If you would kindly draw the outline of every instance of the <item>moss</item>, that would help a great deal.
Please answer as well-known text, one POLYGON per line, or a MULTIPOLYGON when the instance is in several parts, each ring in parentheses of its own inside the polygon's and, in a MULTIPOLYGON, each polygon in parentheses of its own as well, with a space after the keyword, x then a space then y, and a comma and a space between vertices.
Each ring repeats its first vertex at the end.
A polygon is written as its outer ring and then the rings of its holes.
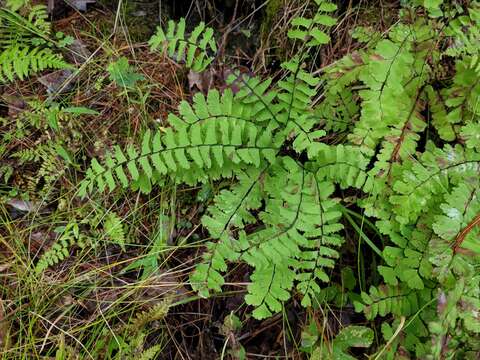
POLYGON ((261 32, 262 40, 266 40, 267 39, 271 29, 274 22, 274 20, 279 11, 282 7, 282 0, 270 0, 266 6, 264 18, 261 24, 261 32))
MULTIPOLYGON (((145 42, 152 36, 157 26, 160 25, 159 18, 160 11, 156 2, 131 2, 127 1, 122 3, 121 14, 128 29, 129 37, 132 42, 145 42)), ((171 11, 166 5, 162 4, 162 9, 161 14, 163 24, 171 18, 171 11)), ((100 0, 100 3, 109 8, 113 12, 117 11, 118 2, 110 0, 100 0)))

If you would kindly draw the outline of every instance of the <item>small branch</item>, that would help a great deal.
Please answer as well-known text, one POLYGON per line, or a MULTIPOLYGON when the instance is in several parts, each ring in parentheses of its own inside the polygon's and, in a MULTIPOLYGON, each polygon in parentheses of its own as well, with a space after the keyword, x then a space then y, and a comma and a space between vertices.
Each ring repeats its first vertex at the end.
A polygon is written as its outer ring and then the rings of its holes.
POLYGON ((457 253, 459 248, 466 237, 474 227, 480 224, 480 212, 457 236, 453 245, 453 249, 455 253, 457 253))

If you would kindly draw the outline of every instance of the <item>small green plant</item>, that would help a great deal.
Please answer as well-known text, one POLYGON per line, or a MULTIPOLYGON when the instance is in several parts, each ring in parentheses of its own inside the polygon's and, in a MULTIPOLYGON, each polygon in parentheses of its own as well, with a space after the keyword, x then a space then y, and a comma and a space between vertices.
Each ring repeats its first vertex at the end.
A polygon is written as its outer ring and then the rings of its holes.
MULTIPOLYGON (((329 198, 334 190, 333 184, 324 172, 324 166, 331 167, 346 160, 350 147, 331 148, 314 140, 325 135, 325 131, 316 129, 312 118, 310 102, 319 80, 302 69, 302 60, 297 58, 282 65, 291 75, 278 83, 278 90, 268 90, 272 82, 240 77, 231 79, 244 85, 236 95, 228 88, 221 96, 217 90, 210 91, 207 97, 197 93, 192 107, 184 101, 180 107, 180 116, 169 115, 170 127, 163 132, 145 132, 140 152, 132 145, 124 152, 118 146, 113 154, 108 154, 104 166, 94 159, 79 192, 84 195, 96 185, 102 191, 107 187, 111 192, 120 184, 125 188, 133 180, 142 191, 148 193, 165 175, 188 183, 205 182, 211 179, 234 176, 240 181, 230 190, 223 190, 203 218, 203 224, 218 241, 209 245, 203 261, 192 276, 192 285, 204 296, 208 296, 210 290, 220 291, 224 281, 221 273, 227 270, 226 261, 242 260, 255 268, 246 301, 256 307, 253 314, 259 319, 281 310, 281 301, 288 300, 293 283, 304 296, 302 302, 305 306, 310 305, 315 292, 319 291, 318 281, 328 281, 327 269, 334 266, 342 240, 338 233, 343 227, 339 221, 341 214, 335 200, 329 198), (247 235, 242 227, 256 220, 249 211, 256 211, 265 200, 266 206, 259 216, 267 228, 247 235), (294 154, 305 152, 313 161, 305 166, 297 162, 294 154), (280 154, 291 141, 292 156, 280 154)), ((352 175, 346 182, 353 183, 360 181, 352 175)), ((319 8, 331 11, 334 7, 325 5, 319 8)), ((328 26, 335 22, 331 17, 328 26)), ((308 43, 309 48, 317 43, 308 43)))
POLYGON ((69 251, 72 246, 76 245, 82 248, 86 246, 86 236, 80 233, 78 222, 70 222, 63 228, 57 229, 56 233, 60 233, 58 240, 46 251, 42 255, 35 268, 36 273, 39 274, 45 271, 48 267, 58 263, 70 256, 69 251))
POLYGON ((373 342, 374 336, 373 330, 364 326, 351 325, 344 328, 328 343, 323 337, 315 322, 311 322, 306 330, 302 334, 303 344, 307 345, 306 349, 311 354, 310 359, 314 360, 354 360, 355 358, 348 354, 347 350, 353 347, 356 348, 369 348, 373 342))
POLYGON ((126 88, 133 88, 137 81, 145 80, 143 76, 134 72, 134 71, 128 63, 128 59, 124 57, 120 57, 117 61, 110 63, 107 69, 110 75, 110 79, 120 86, 126 88))
POLYGON ((169 307, 171 303, 171 300, 164 300, 151 307, 151 308, 145 311, 138 313, 128 327, 129 331, 136 332, 144 328, 147 324, 155 321, 162 320, 168 313, 169 307))
POLYGON ((97 211, 95 214, 91 214, 83 219, 71 220, 66 226, 57 228, 56 231, 59 235, 51 247, 42 254, 35 267, 36 274, 40 274, 50 267, 61 262, 70 256, 70 252, 74 246, 83 249, 87 247, 95 249, 98 245, 99 241, 108 241, 119 246, 124 252, 126 243, 124 225, 121 218, 113 212, 109 212, 97 211))

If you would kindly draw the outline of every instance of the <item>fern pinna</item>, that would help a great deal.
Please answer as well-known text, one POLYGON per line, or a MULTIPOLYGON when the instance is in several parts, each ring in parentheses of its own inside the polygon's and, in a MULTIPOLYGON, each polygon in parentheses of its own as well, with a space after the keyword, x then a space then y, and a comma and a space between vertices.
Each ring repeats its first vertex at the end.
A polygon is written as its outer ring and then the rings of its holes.
MULTIPOLYGON (((380 280, 368 279, 370 288, 364 288, 354 302, 355 308, 369 320, 382 319, 382 334, 386 344, 381 352, 391 359, 401 350, 415 356, 435 359, 452 353, 469 359, 480 351, 477 339, 480 332, 479 303, 479 196, 480 150, 476 133, 480 122, 480 84, 476 76, 476 58, 469 51, 445 52, 443 44, 451 41, 452 31, 437 25, 435 18, 416 18, 414 5, 405 5, 404 19, 393 26, 385 36, 372 38, 368 47, 348 55, 325 69, 319 78, 307 71, 308 55, 328 40, 327 29, 336 22, 329 14, 336 7, 328 1, 317 0, 313 17, 293 20, 290 36, 292 40, 305 40, 297 57, 281 64, 286 75, 278 82, 239 75, 232 77, 239 92, 210 90, 207 96, 195 94, 192 105, 182 101, 177 114, 169 114, 169 128, 144 133, 141 146, 116 147, 101 163, 94 159, 80 187, 80 195, 129 186, 147 193, 167 177, 179 183, 193 184, 228 178, 235 180, 218 193, 201 220, 211 237, 201 260, 190 278, 192 287, 203 297, 222 290, 229 264, 243 262, 252 268, 245 302, 254 307, 253 316, 260 319, 282 310, 283 303, 296 294, 304 306, 316 306, 322 286, 329 281, 344 242, 342 211, 352 197, 342 197, 344 189, 357 189, 354 196, 364 215, 376 221, 374 226, 382 238, 381 250, 371 241, 380 280), (430 61, 443 57, 455 65, 451 83, 440 83, 437 78, 445 65, 430 61), (343 132, 343 143, 331 144, 329 138, 343 132), (324 96, 314 101, 322 86, 324 96)), ((478 14, 479 3, 471 2, 469 15, 478 14)), ((448 19, 454 23, 461 14, 451 10, 448 19)), ((168 48, 168 36, 162 40, 168 48)))

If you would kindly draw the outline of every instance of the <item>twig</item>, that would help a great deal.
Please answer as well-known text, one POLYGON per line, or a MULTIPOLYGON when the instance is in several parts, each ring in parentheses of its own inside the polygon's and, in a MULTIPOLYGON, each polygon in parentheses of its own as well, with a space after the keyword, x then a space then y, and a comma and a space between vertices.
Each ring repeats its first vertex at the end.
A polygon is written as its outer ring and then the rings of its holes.
POLYGON ((384 352, 393 342, 398 336, 403 328, 404 324, 405 324, 406 318, 405 316, 401 316, 400 321, 400 323, 397 328, 394 334, 393 335, 382 349, 376 356, 374 359, 375 360, 379 360, 381 356, 384 352))
POLYGON ((453 245, 453 249, 455 253, 457 253, 459 248, 466 237, 474 227, 480 224, 480 212, 457 236, 453 245))

